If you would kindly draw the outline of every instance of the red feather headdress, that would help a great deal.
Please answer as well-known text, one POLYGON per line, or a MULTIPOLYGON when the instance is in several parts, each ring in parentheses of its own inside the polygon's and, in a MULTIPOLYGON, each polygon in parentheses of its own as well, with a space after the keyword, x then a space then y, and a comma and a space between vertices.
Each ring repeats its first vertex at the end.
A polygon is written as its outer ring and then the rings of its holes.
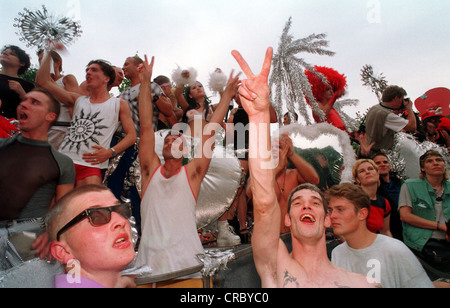
MULTIPOLYGON (((331 68, 320 66, 314 66, 315 70, 325 76, 331 86, 332 86, 334 93, 339 93, 336 99, 342 97, 345 93, 345 89, 347 85, 346 76, 342 74, 331 68)), ((317 76, 313 73, 306 69, 305 74, 308 78, 308 80, 312 87, 312 92, 317 102, 322 101, 324 93, 328 86, 323 82, 321 78, 317 76)))

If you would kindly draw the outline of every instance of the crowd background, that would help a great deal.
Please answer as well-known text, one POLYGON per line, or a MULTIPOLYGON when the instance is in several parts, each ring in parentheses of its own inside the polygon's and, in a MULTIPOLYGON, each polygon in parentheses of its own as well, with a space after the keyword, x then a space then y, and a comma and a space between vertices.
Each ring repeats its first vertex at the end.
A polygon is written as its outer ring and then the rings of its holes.
MULTIPOLYGON (((20 163, 21 154, 26 160, 25 152, 19 148, 18 152, 10 152, 13 144, 24 146, 43 146, 30 143, 23 138, 42 141, 43 132, 59 127, 63 130, 69 128, 69 134, 49 149, 62 171, 54 184, 55 200, 50 201, 39 200, 39 205, 47 202, 50 208, 69 188, 72 176, 74 187, 90 184, 101 184, 108 161, 129 150, 129 157, 114 189, 110 187, 118 200, 131 200, 139 232, 141 228, 139 196, 131 197, 130 189, 136 189, 127 174, 134 165, 139 149, 139 132, 142 126, 139 106, 132 102, 137 100, 141 87, 143 58, 131 54, 123 56, 123 60, 114 67, 104 60, 89 62, 86 67, 86 82, 69 73, 62 74, 63 59, 51 54, 40 58, 40 66, 36 75, 24 75, 24 70, 30 66, 29 56, 20 48, 13 45, 7 45, 3 48, 1 57, 2 67, 2 122, 8 130, 11 117, 18 120, 20 127, 6 132, 13 136, 19 128, 23 132, 15 139, 2 140, 2 146, 5 162, 11 169, 15 166, 6 162, 6 156, 11 153, 22 153, 14 158, 14 163, 20 163), (80 141, 73 139, 77 121, 85 115, 83 110, 76 109, 78 99, 89 94, 91 103, 111 101, 111 110, 115 109, 116 116, 112 117, 110 111, 99 110, 103 118, 111 118, 107 125, 111 133, 101 141, 101 146, 87 147, 87 152, 79 154, 80 141), (45 95, 54 103, 54 95, 62 104, 54 110, 49 103, 50 120, 46 115, 44 124, 31 127, 32 119, 39 118, 39 113, 27 113, 40 101, 36 94, 45 95), (63 114, 64 105, 69 105, 70 119, 53 118, 63 114), (59 152, 69 156, 76 163, 73 170, 59 152), (53 93, 49 94, 44 90, 33 91, 33 82, 53 93), (121 98, 113 100, 112 91, 118 91, 121 98), (57 79, 63 81, 59 86, 52 85, 57 79), (107 83, 101 80, 103 75, 109 79, 107 83), (75 146, 79 150, 72 156, 75 146), (104 163, 98 168, 90 167, 104 163), (123 84, 122 77, 128 78, 123 84)), ((435 144, 440 153, 422 157, 417 163, 422 169, 429 156, 440 156, 445 165, 448 158, 448 137, 447 117, 442 113, 441 102, 433 102, 425 112, 417 112, 402 85, 385 87, 379 104, 374 104, 364 117, 358 131, 347 129, 345 120, 334 107, 335 102, 345 94, 349 74, 330 77, 325 73, 329 83, 315 88, 318 82, 308 77, 313 89, 313 95, 325 117, 312 113, 316 122, 326 122, 349 135, 355 149, 355 158, 359 159, 353 167, 353 181, 366 190, 374 204, 367 225, 370 231, 392 237, 396 228, 400 226, 400 217, 396 215, 399 205, 397 196, 380 197, 378 180, 382 178, 387 179, 379 166, 389 164, 389 157, 383 156, 388 161, 375 159, 379 153, 392 150, 395 144, 394 134, 404 132, 414 137, 418 144, 428 142, 435 144), (378 181, 370 182, 360 176, 367 173, 378 181)), ((180 71, 181 78, 168 71, 154 79, 151 85, 152 99, 152 131, 176 127, 181 121, 191 127, 195 114, 199 114, 203 125, 220 114, 223 121, 222 125, 227 131, 226 123, 247 123, 239 101, 231 85, 225 83, 217 101, 213 102, 205 91, 206 83, 197 83, 198 78, 187 82, 196 72, 192 69, 180 71), (226 118, 221 114, 226 109, 226 118)), ((303 159, 306 155, 293 146, 292 136, 283 135, 276 141, 274 154, 279 156, 281 167, 277 169, 275 182, 278 201, 283 212, 285 196, 293 187, 306 182, 318 185, 325 191, 336 184, 339 173, 339 158, 325 158, 314 152, 310 161, 303 159)), ((222 241, 222 246, 232 246, 242 242, 251 242, 252 225, 250 184, 246 181, 230 210, 219 219, 219 232, 199 230, 198 236, 204 244, 213 245, 222 241), (238 236, 234 235, 228 225, 237 222, 235 229, 238 236)), ((10 211, 11 206, 2 209, 3 228, 10 228, 10 221, 42 217, 45 207, 33 210, 34 200, 22 200, 26 210, 10 211)), ((444 239, 440 233, 438 241, 445 241, 447 206, 443 181, 442 188, 435 186, 440 212, 435 231, 444 231, 444 239)), ((275 123, 286 117, 285 125, 299 117, 295 113, 277 113, 271 109, 271 122, 275 123)), ((243 170, 248 171, 245 154, 239 158, 243 170)), ((8 169, 4 169, 2 183, 6 183, 8 169)), ((400 188, 391 186, 386 188, 400 194, 400 188)), ((280 233, 290 232, 280 222, 280 233)), ((396 230, 395 238, 403 240, 401 231, 396 230)), ((52 190, 40 193, 48 199, 52 190)), ((7 192, 11 184, 5 185, 1 188, 7 192)), ((445 179, 446 168, 441 176, 445 179)), ((32 195, 32 187, 27 194, 32 195)))

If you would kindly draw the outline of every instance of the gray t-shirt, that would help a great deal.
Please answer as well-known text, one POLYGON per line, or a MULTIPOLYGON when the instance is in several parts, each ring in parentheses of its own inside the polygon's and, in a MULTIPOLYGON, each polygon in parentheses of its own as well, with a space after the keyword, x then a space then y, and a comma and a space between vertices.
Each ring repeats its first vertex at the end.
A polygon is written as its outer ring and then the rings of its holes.
POLYGON ((354 249, 348 246, 346 242, 336 247, 332 252, 332 263, 349 271, 366 275, 370 279, 374 279, 381 283, 384 288, 434 288, 433 284, 427 275, 421 264, 407 246, 400 241, 383 235, 377 235, 376 239, 372 245, 364 249, 354 249))

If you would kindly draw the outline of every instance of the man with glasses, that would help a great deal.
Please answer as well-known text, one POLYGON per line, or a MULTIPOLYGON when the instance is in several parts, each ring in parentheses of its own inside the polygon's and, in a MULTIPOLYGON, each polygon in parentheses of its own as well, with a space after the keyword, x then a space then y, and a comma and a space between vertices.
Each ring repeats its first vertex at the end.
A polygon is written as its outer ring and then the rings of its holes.
POLYGON ((89 288, 104 287, 111 288, 121 286, 130 282, 121 275, 122 270, 133 261, 135 255, 130 224, 128 220, 131 215, 131 208, 129 204, 120 204, 108 188, 101 185, 86 185, 72 191, 65 196, 57 203, 48 217, 47 228, 52 243, 50 249, 52 256, 65 266, 66 274, 55 276, 55 288, 89 288))

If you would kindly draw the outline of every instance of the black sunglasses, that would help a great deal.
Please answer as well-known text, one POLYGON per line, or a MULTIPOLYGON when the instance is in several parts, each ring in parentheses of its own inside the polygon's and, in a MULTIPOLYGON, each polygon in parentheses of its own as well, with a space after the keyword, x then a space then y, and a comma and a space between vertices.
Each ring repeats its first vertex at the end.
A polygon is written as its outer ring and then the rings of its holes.
POLYGON ((128 219, 132 216, 132 211, 130 203, 124 203, 117 205, 108 207, 94 208, 87 209, 78 215, 65 225, 57 234, 57 242, 61 234, 66 231, 70 228, 84 219, 89 217, 90 224, 95 227, 104 225, 110 222, 111 218, 111 213, 115 212, 119 214, 128 219))

